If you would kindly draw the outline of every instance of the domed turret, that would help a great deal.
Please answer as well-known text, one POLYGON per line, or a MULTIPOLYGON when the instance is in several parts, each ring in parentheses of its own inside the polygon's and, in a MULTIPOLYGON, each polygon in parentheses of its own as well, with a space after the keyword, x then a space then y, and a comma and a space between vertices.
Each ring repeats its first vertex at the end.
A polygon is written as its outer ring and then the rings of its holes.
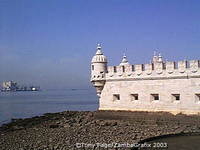
POLYGON ((125 54, 124 53, 122 60, 120 64, 120 66, 126 65, 130 64, 129 63, 125 54))
POLYGON ((103 55, 101 46, 99 43, 97 46, 97 50, 95 56, 93 56, 91 63, 91 81, 94 86, 95 87, 97 91, 97 95, 100 97, 102 89, 103 89, 105 82, 105 75, 107 71, 107 60, 106 56, 103 55))
POLYGON ((158 55, 157 57, 156 52, 155 50, 154 53, 152 60, 152 63, 157 63, 158 59, 158 55))
POLYGON ((159 54, 157 57, 155 50, 154 52, 154 55, 152 61, 154 63, 159 63, 163 62, 163 59, 160 53, 159 54))
POLYGON ((107 63, 107 59, 106 56, 104 56, 101 50, 101 48, 100 44, 98 44, 96 54, 92 59, 92 63, 107 63))

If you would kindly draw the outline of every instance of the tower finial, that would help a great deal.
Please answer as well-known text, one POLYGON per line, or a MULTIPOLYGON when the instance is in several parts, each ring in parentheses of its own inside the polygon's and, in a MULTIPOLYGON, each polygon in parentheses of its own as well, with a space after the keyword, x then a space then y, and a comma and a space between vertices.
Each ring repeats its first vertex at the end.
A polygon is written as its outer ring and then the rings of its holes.
POLYGON ((161 53, 159 53, 158 58, 158 62, 162 62, 163 60, 162 61, 162 57, 161 53))
POLYGON ((123 58, 126 58, 126 54, 124 52, 123 54, 123 58))
POLYGON ((154 51, 154 56, 156 56, 156 51, 154 51))
POLYGON ((101 49, 101 44, 99 42, 97 45, 97 49, 101 49))
POLYGON ((102 51, 101 50, 102 48, 100 42, 99 44, 98 42, 97 46, 96 50, 97 48, 96 55, 103 55, 102 51))

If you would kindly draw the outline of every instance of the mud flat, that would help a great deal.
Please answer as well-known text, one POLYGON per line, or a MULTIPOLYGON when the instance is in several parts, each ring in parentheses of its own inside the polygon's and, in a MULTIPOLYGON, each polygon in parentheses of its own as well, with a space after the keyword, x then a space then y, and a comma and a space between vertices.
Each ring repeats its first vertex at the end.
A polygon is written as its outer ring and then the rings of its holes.
POLYGON ((138 112, 116 111, 96 111, 92 112, 84 111, 80 112, 76 111, 64 111, 66 112, 54 113, 49 113, 31 118, 23 119, 13 119, 11 123, 3 125, 0 129, 0 146, 2 150, 12 149, 13 150, 19 149, 24 150, 34 149, 36 150, 41 149, 52 150, 59 149, 57 150, 84 149, 117 149, 126 149, 122 145, 133 144, 146 139, 150 139, 153 137, 165 135, 188 134, 200 134, 200 116, 196 115, 192 115, 188 116, 183 114, 173 115, 169 113, 163 112, 152 113, 148 112, 138 112))

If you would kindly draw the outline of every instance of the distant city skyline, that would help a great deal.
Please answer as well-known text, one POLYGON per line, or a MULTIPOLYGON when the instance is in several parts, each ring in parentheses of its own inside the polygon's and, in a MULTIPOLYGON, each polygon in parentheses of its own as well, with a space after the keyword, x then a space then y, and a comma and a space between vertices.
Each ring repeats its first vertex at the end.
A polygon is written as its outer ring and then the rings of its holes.
POLYGON ((200 2, 193 0, 170 0, 166 1, 154 0, 95 0, 76 0, 78 1, 62 0, 57 1, 51 0, 46 1, 34 0, 0 0, 0 82, 12 80, 24 84, 29 84, 38 85, 45 89, 60 88, 88 88, 92 87, 90 83, 90 62, 96 51, 97 43, 101 43, 103 52, 108 59, 109 65, 119 65, 124 52, 131 64, 149 63, 153 55, 154 51, 160 52, 164 58, 170 61, 200 59, 200 2))

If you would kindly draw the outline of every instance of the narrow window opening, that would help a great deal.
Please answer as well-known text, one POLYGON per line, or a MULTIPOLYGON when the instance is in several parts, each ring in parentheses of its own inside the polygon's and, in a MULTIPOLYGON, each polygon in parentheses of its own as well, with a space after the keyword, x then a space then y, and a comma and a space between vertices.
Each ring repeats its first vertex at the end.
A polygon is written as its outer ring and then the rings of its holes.
POLYGON ((94 65, 92 65, 92 70, 94 70, 94 65))
POLYGON ((200 60, 198 60, 198 66, 200 69, 200 60))
POLYGON ((200 102, 200 93, 196 94, 195 95, 196 102, 200 102))
POLYGON ((135 71, 135 67, 136 66, 132 65, 132 71, 135 71))
POLYGON ((120 95, 118 94, 113 94, 113 101, 120 100, 120 95))
POLYGON ((115 65, 114 67, 114 72, 116 73, 117 72, 116 67, 115 65))
POLYGON ((153 100, 157 100, 155 101, 159 100, 159 94, 151 94, 151 99, 153 100))
POLYGON ((175 61, 174 64, 174 69, 178 69, 178 65, 175 61))
POLYGON ((173 100, 178 101, 180 100, 180 94, 172 94, 173 98, 173 100))
POLYGON ((145 67, 143 63, 142 66, 142 71, 145 71, 145 67))
POLYGON ((122 66, 122 71, 125 72, 125 66, 122 66))
POLYGON ((166 63, 162 63, 163 67, 162 65, 164 71, 165 69, 166 71, 166 63))
POLYGON ((190 65, 188 61, 186 61, 186 68, 190 68, 190 65))
POLYGON ((132 101, 139 100, 138 94, 131 94, 131 99, 132 101))
POLYGON ((154 70, 154 64, 152 62, 152 70, 154 70))

